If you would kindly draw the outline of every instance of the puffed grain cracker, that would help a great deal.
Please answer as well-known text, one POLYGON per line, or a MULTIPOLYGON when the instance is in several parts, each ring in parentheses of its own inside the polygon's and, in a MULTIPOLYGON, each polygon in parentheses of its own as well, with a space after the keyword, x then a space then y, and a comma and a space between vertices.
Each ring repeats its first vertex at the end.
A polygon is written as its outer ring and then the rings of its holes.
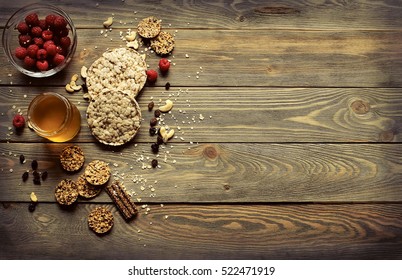
POLYGON ((121 91, 119 91, 104 89, 97 99, 93 100, 89 105, 87 109, 87 121, 90 129, 94 137, 100 142, 107 145, 116 146, 122 145, 132 140, 140 128, 141 122, 141 111, 138 104, 134 98, 121 91))
POLYGON ((89 213, 88 218, 88 225, 91 230, 98 234, 104 234, 110 231, 112 228, 114 224, 114 218, 112 212, 106 208, 102 206, 101 206, 94 209, 89 213))
POLYGON ((60 155, 60 161, 63 169, 71 172, 79 170, 83 165, 85 161, 85 156, 82 149, 78 146, 74 145, 75 146, 68 146, 63 149, 60 155))
POLYGON ((95 160, 91 162, 90 162, 85 169, 84 173, 86 181, 91 184, 97 186, 99 186, 105 184, 110 178, 111 174, 109 165, 105 162, 100 160, 95 160))
POLYGON ((77 200, 78 196, 78 190, 76 185, 72 180, 68 179, 63 179, 57 186, 55 190, 55 196, 56 200, 59 204, 63 206, 67 206, 71 205, 77 200))
POLYGON ((160 55, 164 55, 168 54, 174 49, 175 43, 174 36, 168 32, 162 31, 161 31, 158 36, 152 39, 151 38, 150 44, 151 48, 158 54, 160 55))
POLYGON ((152 16, 145 18, 140 21, 137 28, 138 34, 144 38, 153 38, 157 36, 160 33, 161 29, 161 20, 153 16, 152 16))
POLYGON ((115 49, 104 52, 101 57, 94 61, 87 71, 87 77, 86 82, 90 99, 95 100, 102 92, 104 88, 123 91, 135 98, 145 85, 147 76, 146 75, 147 66, 145 61, 141 55, 138 52, 131 48, 117 48, 115 49))
POLYGON ((92 198, 96 196, 101 193, 101 190, 103 189, 98 186, 91 185, 86 179, 84 174, 83 174, 81 175, 80 175, 75 183, 76 183, 79 195, 82 197, 87 198, 87 199, 92 198))

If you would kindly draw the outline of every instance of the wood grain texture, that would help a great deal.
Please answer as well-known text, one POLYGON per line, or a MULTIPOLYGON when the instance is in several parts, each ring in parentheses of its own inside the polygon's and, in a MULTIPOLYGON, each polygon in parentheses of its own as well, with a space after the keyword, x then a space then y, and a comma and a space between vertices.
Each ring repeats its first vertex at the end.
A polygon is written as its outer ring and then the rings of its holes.
MULTIPOLYGON (((165 79, 161 79, 157 85, 163 86, 167 80, 173 85, 181 87, 202 86, 236 86, 251 87, 255 86, 306 87, 402 87, 402 59, 400 45, 402 45, 402 32, 358 31, 314 31, 238 30, 180 30, 176 35, 176 46, 173 52, 172 61, 175 65, 165 79)), ((90 66, 107 48, 124 47, 125 43, 120 39, 120 33, 117 29, 105 38, 98 30, 78 30, 79 41, 73 62, 59 75, 44 79, 30 79, 19 73, 7 60, 2 49, 0 55, 0 62, 4 67, 0 75, 1 84, 26 85, 37 85, 44 84, 61 86, 66 84, 74 73, 78 73, 83 65, 90 66)), ((155 68, 159 57, 149 53, 147 61, 151 68, 155 68)))
MULTIPOLYGON (((132 146, 124 150, 114 150, 105 149, 98 145, 80 144, 86 155, 86 163, 96 159, 104 159, 109 163, 115 177, 124 180, 127 189, 143 202, 161 202, 165 203, 182 202, 243 202, 247 203, 258 202, 402 202, 402 165, 400 159, 402 155, 401 145, 375 145, 283 144, 209 144, 191 145, 179 144, 161 151, 159 161, 161 168, 153 169, 142 169, 143 164, 148 165, 154 157, 148 145, 132 146)), ((46 202, 54 202, 54 188, 62 178, 76 179, 81 172, 74 174, 68 174, 61 169, 58 156, 66 144, 39 145, 35 144, 0 144, 1 163, 0 167, 3 184, 0 190, 1 201, 29 201, 29 195, 33 190, 38 196, 39 200, 46 202), (34 159, 38 160, 40 171, 48 170, 49 174, 48 179, 39 186, 32 184, 32 176, 26 183, 22 183, 21 174, 30 167, 30 162, 34 159), (26 164, 19 164, 19 154, 24 154, 27 160, 26 164)), ((110 202, 109 196, 103 194, 93 202, 110 202)))
MULTIPOLYGON (((253 143, 320 142, 331 143, 356 142, 370 142, 397 143, 401 142, 402 118, 402 102, 400 98, 400 89, 336 88, 233 88, 183 88, 172 86, 169 91, 158 87, 146 87, 137 99, 142 110, 143 121, 141 128, 133 143, 149 143, 156 140, 148 133, 149 123, 153 113, 148 111, 147 104, 153 99, 157 106, 169 98, 175 102, 171 113, 164 116, 165 123, 176 129, 176 138, 172 139, 171 143, 201 142, 206 143, 226 143, 230 142, 253 143), (359 104, 367 104, 367 110, 359 109, 359 104), (205 118, 200 120, 200 114, 205 118)), ((82 118, 81 131, 75 142, 94 142, 87 124, 85 114, 88 102, 84 100, 82 92, 67 94, 63 87, 0 87, 0 142, 46 142, 27 128, 20 135, 12 129, 12 117, 20 110, 25 116, 30 101, 36 94, 46 91, 54 91, 65 95, 80 109, 82 118)))
MULTIPOLYGON (((101 29, 103 21, 113 13, 116 19, 113 27, 124 27, 128 25, 136 25, 136 20, 152 15, 160 15, 167 26, 171 24, 174 28, 217 29, 316 29, 336 30, 354 29, 363 30, 399 30, 402 26, 402 21, 400 15, 402 7, 401 2, 397 0, 387 1, 338 1, 334 0, 328 1, 313 0, 303 1, 288 0, 284 1, 268 1, 260 0, 254 1, 244 0, 235 2, 226 0, 222 1, 180 1, 168 0, 160 1, 154 0, 145 2, 130 0, 121 1, 105 0, 101 1, 93 0, 82 2, 77 5, 75 0, 60 1, 52 0, 43 2, 54 4, 62 8, 71 15, 78 28, 92 28, 101 29)), ((37 2, 33 0, 16 0, 3 3, 0 13, 0 26, 4 26, 5 22, 12 13, 28 3, 37 2)))
POLYGON ((79 204, 73 211, 65 211, 53 204, 38 204, 36 211, 32 213, 28 212, 27 204, 3 203, 0 207, 0 259, 236 259, 400 259, 402 255, 402 206, 398 204, 376 205, 330 205, 183 205, 177 204, 161 205, 147 205, 151 209, 147 215, 143 209, 134 221, 126 224, 113 205, 105 205, 113 214, 116 222, 110 234, 100 237, 91 232, 87 224, 87 214, 97 205, 79 204))

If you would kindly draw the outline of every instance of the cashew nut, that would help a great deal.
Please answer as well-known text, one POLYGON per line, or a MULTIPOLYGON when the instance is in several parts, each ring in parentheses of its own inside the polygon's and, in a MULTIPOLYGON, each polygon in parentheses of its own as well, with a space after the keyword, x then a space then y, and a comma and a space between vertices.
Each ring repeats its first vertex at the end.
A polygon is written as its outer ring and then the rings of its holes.
POLYGON ((164 105, 159 107, 159 110, 164 113, 168 112, 172 109, 173 105, 173 102, 172 101, 168 99, 169 100, 164 101, 167 103, 164 105))
POLYGON ((76 82, 77 81, 79 77, 78 74, 74 74, 71 78, 72 83, 73 82, 76 82))
POLYGON ((85 79, 87 78, 87 67, 86 66, 82 66, 80 73, 82 78, 85 79))
POLYGON ((69 85, 70 85, 71 89, 75 90, 73 91, 78 91, 82 89, 82 86, 80 85, 76 85, 76 83, 72 81, 71 81, 69 85))
POLYGON ((164 143, 168 143, 166 142, 173 137, 175 132, 174 129, 170 129, 166 134, 165 132, 163 136, 162 134, 162 136, 164 143))
POLYGON ((113 17, 108 17, 108 18, 107 20, 103 22, 103 24, 105 28, 109 28, 113 23, 113 17))
POLYGON ((137 40, 133 41, 127 42, 126 46, 130 48, 132 48, 136 50, 139 48, 139 45, 137 40))
POLYGON ((36 195, 33 191, 30 195, 30 198, 32 202, 38 202, 38 200, 36 195))
POLYGON ((66 84, 65 88, 67 92, 72 93, 75 91, 71 86, 70 84, 66 84))
POLYGON ((125 36, 125 39, 130 42, 135 40, 137 34, 135 33, 137 32, 130 32, 129 34, 125 36))

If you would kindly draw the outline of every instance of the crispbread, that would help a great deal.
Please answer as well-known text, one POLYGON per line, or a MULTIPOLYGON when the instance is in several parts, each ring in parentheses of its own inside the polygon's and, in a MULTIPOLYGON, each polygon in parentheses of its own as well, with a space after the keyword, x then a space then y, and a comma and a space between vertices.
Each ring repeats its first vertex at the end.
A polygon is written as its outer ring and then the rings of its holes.
POLYGON ((133 139, 140 127, 141 121, 141 111, 138 104, 134 98, 121 91, 119 91, 104 89, 98 97, 90 103, 87 109, 87 121, 93 135, 98 141, 106 145, 117 146, 125 144, 133 139))
POLYGON ((108 164, 106 162, 99 160, 93 160, 95 161, 90 162, 86 168, 84 173, 86 181, 91 184, 97 186, 99 186, 105 184, 109 179, 111 175, 110 169, 108 164))
POLYGON ((150 16, 140 21, 137 28, 138 34, 144 38, 153 38, 157 36, 160 32, 161 28, 161 20, 153 16, 150 16))
POLYGON ((147 64, 138 52, 130 48, 117 48, 115 49, 104 52, 102 56, 93 62, 89 69, 87 71, 87 76, 86 83, 90 99, 95 100, 104 88, 120 90, 135 98, 145 85, 147 76, 146 77, 147 64))
POLYGON ((158 36, 152 39, 151 38, 150 44, 151 48, 158 54, 160 55, 164 55, 168 54, 173 50, 175 45, 175 41, 173 35, 168 32, 165 31, 161 31, 158 36))
POLYGON ((71 180, 69 179, 63 179, 57 186, 55 190, 55 197, 57 202, 61 205, 66 206, 71 205, 77 200, 78 196, 78 192, 76 184, 71 180))
POLYGON ((68 146, 63 149, 63 150, 60 155, 60 161, 63 169, 71 172, 79 170, 83 165, 85 161, 85 157, 82 149, 78 146, 68 146))
POLYGON ((89 213, 88 220, 88 225, 94 232, 98 234, 102 234, 106 233, 112 229, 114 222, 114 218, 112 212, 104 207, 101 206, 94 209, 89 213))
POLYGON ((78 188, 78 192, 81 197, 88 198, 92 198, 96 196, 101 192, 102 188, 89 184, 87 180, 86 179, 84 174, 80 175, 76 182, 77 188, 78 188))

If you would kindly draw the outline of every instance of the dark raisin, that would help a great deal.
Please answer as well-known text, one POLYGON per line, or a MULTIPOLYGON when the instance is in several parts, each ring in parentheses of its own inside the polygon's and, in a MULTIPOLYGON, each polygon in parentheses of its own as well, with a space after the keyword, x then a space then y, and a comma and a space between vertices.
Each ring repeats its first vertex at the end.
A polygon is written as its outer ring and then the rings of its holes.
POLYGON ((35 169, 32 173, 34 177, 33 179, 33 183, 36 185, 40 185, 41 183, 40 173, 37 171, 35 169))
POLYGON ((47 171, 43 171, 45 172, 42 172, 41 177, 42 181, 46 180, 48 176, 48 172, 47 171))
POLYGON ((158 153, 159 151, 159 145, 157 143, 153 143, 151 146, 152 152, 154 153, 158 153))
POLYGON ((156 135, 157 131, 157 128, 153 127, 150 127, 149 132, 151 136, 152 136, 156 135))
POLYGON ((156 118, 160 117, 161 113, 162 112, 158 109, 154 111, 154 115, 156 118))
POLYGON ((165 85, 165 89, 168 90, 169 90, 171 85, 170 84, 168 81, 165 85))
POLYGON ((25 161, 25 156, 21 154, 19 158, 21 164, 23 164, 25 161))
POLYGON ((152 111, 152 110, 154 107, 154 103, 152 100, 148 105, 148 110, 151 111, 152 111))
POLYGON ((38 168, 38 164, 37 160, 33 160, 31 166, 33 170, 36 170, 38 168))
POLYGON ((155 142, 159 145, 163 144, 164 142, 163 138, 159 135, 157 137, 157 142, 155 142))
POLYGON ((154 168, 156 168, 158 165, 158 160, 157 159, 153 159, 151 162, 151 166, 154 168))
POLYGON ((22 180, 25 182, 28 178, 29 176, 29 172, 27 171, 25 171, 22 176, 22 180))
POLYGON ((154 127, 155 126, 156 126, 158 122, 157 117, 156 119, 155 117, 151 119, 150 122, 150 126, 154 127))
POLYGON ((36 203, 32 202, 30 203, 28 208, 30 212, 31 212, 35 211, 36 205, 36 203))

